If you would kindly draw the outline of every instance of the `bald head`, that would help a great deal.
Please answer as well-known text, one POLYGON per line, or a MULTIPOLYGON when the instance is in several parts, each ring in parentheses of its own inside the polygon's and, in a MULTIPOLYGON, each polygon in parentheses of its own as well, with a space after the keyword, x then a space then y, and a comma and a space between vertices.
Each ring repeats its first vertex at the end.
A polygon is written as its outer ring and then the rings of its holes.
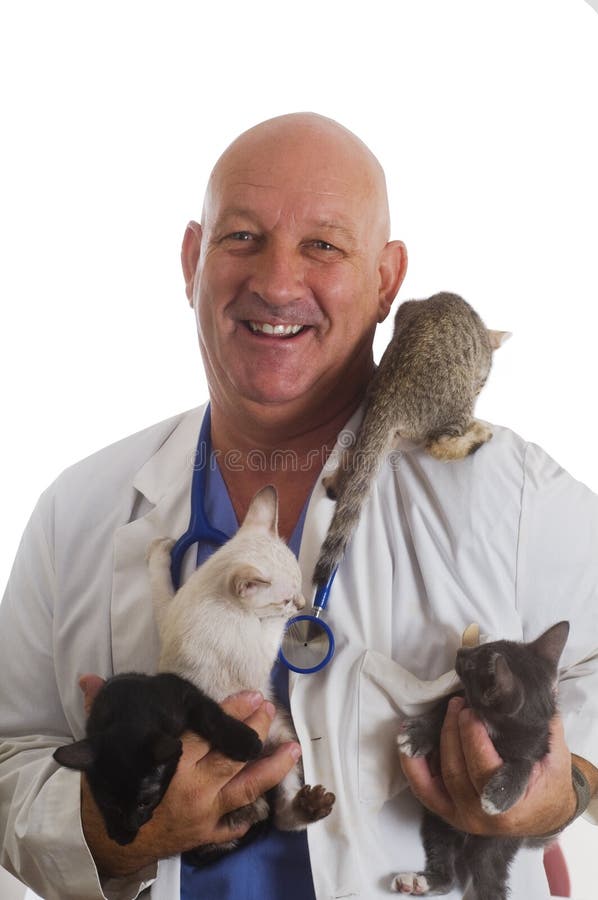
POLYGON ((271 119, 242 134, 223 153, 210 176, 201 225, 191 222, 184 236, 182 256, 187 295, 196 312, 200 342, 214 410, 226 410, 227 421, 237 416, 240 403, 253 423, 296 423, 296 417, 328 417, 333 396, 341 420, 360 398, 373 370, 372 343, 376 325, 387 316, 407 267, 406 247, 399 241, 389 241, 389 218, 385 181, 381 166, 368 148, 353 134, 332 120, 317 115, 301 113, 271 119))
POLYGON ((359 198, 366 227, 372 230, 372 236, 380 247, 389 240, 390 222, 386 184, 383 170, 377 158, 357 136, 334 120, 312 113, 295 113, 267 120, 242 133, 224 152, 215 165, 208 183, 202 216, 202 226, 208 224, 211 220, 219 193, 228 182, 246 178, 249 184, 258 175, 261 187, 268 187, 269 183, 286 184, 290 190, 325 192, 333 198, 337 188, 342 193, 350 190, 359 198))

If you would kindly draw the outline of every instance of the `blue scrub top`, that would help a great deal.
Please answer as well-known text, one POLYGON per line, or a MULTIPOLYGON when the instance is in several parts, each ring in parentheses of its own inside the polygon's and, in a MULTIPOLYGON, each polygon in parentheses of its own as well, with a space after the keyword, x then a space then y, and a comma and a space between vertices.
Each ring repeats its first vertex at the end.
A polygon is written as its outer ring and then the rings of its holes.
MULTIPOLYGON (((270 825, 267 830, 246 845, 207 865, 198 868, 181 859, 181 900, 281 900, 315 900, 315 896, 305 830, 297 832, 282 832, 270 825)), ((211 524, 231 537, 238 530, 238 524, 223 478, 212 456, 208 454, 208 469, 206 481, 205 512, 211 524)), ((276 662, 272 676, 278 698, 288 705, 288 669, 276 662)), ((298 556, 307 507, 306 503, 289 543, 290 549, 298 556)), ((204 561, 214 549, 211 545, 203 544, 198 547, 198 564, 204 561)))

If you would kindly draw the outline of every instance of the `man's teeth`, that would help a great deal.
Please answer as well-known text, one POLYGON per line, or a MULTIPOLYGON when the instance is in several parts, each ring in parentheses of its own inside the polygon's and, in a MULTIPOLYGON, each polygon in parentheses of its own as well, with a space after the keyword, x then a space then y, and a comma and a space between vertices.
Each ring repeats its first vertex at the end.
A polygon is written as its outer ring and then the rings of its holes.
POLYGON ((272 325, 268 323, 261 323, 253 321, 249 321, 249 328, 255 333, 263 333, 271 335, 288 336, 294 335, 301 331, 304 326, 300 325, 272 325))

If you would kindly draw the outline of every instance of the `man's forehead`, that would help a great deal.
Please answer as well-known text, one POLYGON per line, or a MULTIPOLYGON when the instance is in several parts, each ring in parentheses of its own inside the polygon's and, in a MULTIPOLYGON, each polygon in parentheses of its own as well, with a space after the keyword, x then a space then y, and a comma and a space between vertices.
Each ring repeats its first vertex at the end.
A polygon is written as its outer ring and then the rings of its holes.
POLYGON ((216 192, 229 194, 247 189, 276 190, 291 193, 335 194, 340 196, 348 192, 354 192, 369 182, 367 171, 358 167, 347 167, 331 165, 325 161, 315 164, 289 164, 282 160, 278 163, 258 162, 252 165, 229 167, 222 167, 212 182, 212 187, 216 192))
POLYGON ((335 176, 323 179, 310 176, 304 181, 262 178, 256 180, 236 177, 225 178, 212 185, 209 200, 209 219, 219 220, 236 216, 289 215, 308 220, 314 224, 349 227, 352 223, 367 217, 364 201, 367 195, 354 189, 342 178, 335 176))
POLYGON ((282 215, 323 222, 342 227, 352 227, 354 231, 380 227, 386 241, 388 237, 388 206, 383 172, 378 162, 368 149, 353 135, 334 123, 322 123, 318 117, 300 117, 259 127, 242 135, 223 154, 212 171, 205 200, 202 222, 206 224, 220 219, 224 211, 236 208, 275 216, 277 211, 282 215))

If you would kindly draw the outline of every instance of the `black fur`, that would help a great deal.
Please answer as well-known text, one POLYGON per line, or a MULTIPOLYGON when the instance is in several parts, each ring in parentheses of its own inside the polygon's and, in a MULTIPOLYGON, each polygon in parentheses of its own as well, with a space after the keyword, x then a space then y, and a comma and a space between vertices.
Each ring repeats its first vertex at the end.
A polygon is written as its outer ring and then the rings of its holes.
POLYGON ((227 756, 235 760, 246 761, 261 755, 262 743, 254 730, 223 712, 220 706, 189 682, 174 674, 164 673, 152 676, 130 673, 110 678, 95 698, 87 723, 86 739, 58 748, 53 757, 63 766, 85 772, 91 792, 104 819, 108 835, 122 846, 134 840, 140 827, 147 822, 162 799, 176 770, 182 750, 181 736, 185 730, 194 731, 227 756))

